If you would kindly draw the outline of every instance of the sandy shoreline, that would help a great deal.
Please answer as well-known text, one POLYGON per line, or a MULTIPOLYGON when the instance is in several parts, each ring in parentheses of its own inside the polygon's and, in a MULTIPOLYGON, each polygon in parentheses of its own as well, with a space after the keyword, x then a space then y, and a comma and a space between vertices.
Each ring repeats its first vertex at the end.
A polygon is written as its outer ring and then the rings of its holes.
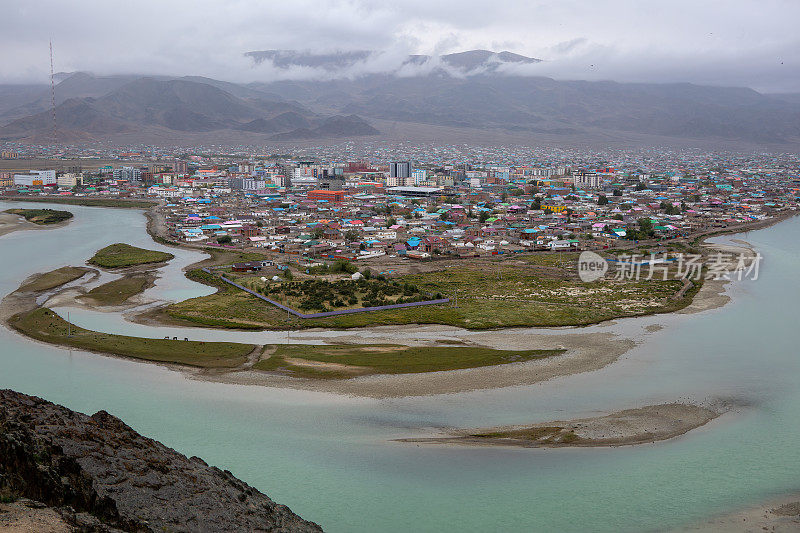
POLYGON ((791 493, 779 497, 773 498, 762 504, 754 506, 749 506, 740 510, 714 517, 692 525, 674 530, 681 532, 719 533, 735 532, 748 533, 761 533, 765 531, 780 533, 787 533, 800 531, 800 493, 791 493))
POLYGON ((530 448, 553 447, 614 447, 656 442, 677 437, 706 424, 720 415, 718 411, 691 404, 672 403, 646 406, 616 412, 601 416, 563 421, 551 421, 522 426, 518 425, 475 429, 450 429, 445 431, 443 436, 396 439, 399 442, 436 445, 459 446, 521 447, 530 448))
MULTIPOLYGON (((555 335, 548 334, 511 337, 501 332, 489 332, 487 336, 506 337, 487 340, 506 349, 567 349, 566 354, 533 361, 467 369, 413 374, 379 375, 359 377, 341 380, 319 380, 298 378, 250 370, 220 374, 212 374, 187 370, 186 376, 196 379, 235 384, 290 388, 376 398, 386 398, 456 393, 475 390, 534 384, 555 378, 599 369, 615 361, 636 344, 632 340, 624 339, 609 333, 595 333, 555 335)), ((336 338, 336 342, 348 342, 340 338, 336 338)))
POLYGON ((70 219, 55 224, 41 225, 30 222, 20 215, 2 212, 0 212, 0 237, 16 231, 35 230, 44 230, 60 228, 65 226, 70 223, 70 219))

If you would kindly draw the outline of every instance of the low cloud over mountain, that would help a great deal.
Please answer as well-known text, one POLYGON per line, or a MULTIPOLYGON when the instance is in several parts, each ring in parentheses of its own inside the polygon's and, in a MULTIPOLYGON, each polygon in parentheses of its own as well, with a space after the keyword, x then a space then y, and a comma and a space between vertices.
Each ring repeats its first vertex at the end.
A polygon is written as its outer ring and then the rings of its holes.
MULTIPOLYGON (((418 133, 436 129, 439 140, 446 142, 454 128, 479 138, 492 131, 536 139, 539 134, 565 142, 648 136, 659 144, 673 139, 721 143, 790 144, 800 140, 800 101, 792 95, 767 95, 748 88, 714 87, 684 83, 662 84, 622 83, 607 81, 562 81, 531 75, 524 70, 537 67, 540 60, 512 53, 481 50, 435 56, 407 56, 394 58, 396 69, 369 72, 375 61, 388 61, 382 54, 371 52, 324 54, 274 50, 249 54, 252 62, 269 62, 277 69, 309 69, 330 74, 325 78, 236 83, 201 77, 94 76, 86 73, 74 73, 56 86, 59 141, 124 138, 144 141, 160 135, 179 140, 198 133, 223 132, 240 142, 295 141, 379 135, 381 127, 395 133, 397 124, 412 124, 418 133), (360 70, 361 75, 342 75, 360 70)), ((0 139, 45 142, 53 137, 49 89, 42 85, 20 90, 0 85, 0 94, 10 95, 0 108, 0 139)))
MULTIPOLYGON (((319 70, 319 78, 339 78, 368 73, 388 73, 402 75, 427 74, 436 72, 457 76, 466 76, 500 72, 507 66, 534 64, 542 60, 506 51, 496 52, 485 50, 476 50, 440 55, 393 55, 386 52, 368 51, 342 51, 327 53, 318 53, 307 51, 283 50, 264 50, 244 53, 257 65, 267 64, 286 73, 296 69, 319 70)), ((306 71, 306 78, 311 74, 306 71)))

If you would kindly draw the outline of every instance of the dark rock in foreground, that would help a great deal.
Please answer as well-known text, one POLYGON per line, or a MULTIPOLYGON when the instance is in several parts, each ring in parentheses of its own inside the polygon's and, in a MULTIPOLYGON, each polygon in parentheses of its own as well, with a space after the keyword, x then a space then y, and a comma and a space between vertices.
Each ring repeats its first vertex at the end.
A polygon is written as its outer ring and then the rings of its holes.
POLYGON ((156 441, 142 436, 118 419, 104 411, 88 416, 37 398, 3 389, 0 393, 0 492, 15 494, 59 508, 62 515, 80 530, 87 531, 248 531, 313 532, 322 531, 318 525, 306 521, 225 471, 209 466, 199 458, 188 458, 156 441))

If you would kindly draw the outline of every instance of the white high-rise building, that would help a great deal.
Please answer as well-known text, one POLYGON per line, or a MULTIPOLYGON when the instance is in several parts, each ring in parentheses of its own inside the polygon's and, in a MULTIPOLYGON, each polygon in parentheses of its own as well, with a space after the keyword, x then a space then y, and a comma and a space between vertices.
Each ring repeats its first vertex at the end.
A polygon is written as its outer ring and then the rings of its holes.
POLYGON ((40 186, 53 185, 57 184, 56 171, 54 170, 46 170, 42 171, 38 170, 31 170, 29 174, 14 174, 14 184, 24 186, 40 186))
POLYGON ((576 188, 591 189, 600 187, 600 178, 595 171, 593 172, 580 171, 573 174, 573 183, 576 188))

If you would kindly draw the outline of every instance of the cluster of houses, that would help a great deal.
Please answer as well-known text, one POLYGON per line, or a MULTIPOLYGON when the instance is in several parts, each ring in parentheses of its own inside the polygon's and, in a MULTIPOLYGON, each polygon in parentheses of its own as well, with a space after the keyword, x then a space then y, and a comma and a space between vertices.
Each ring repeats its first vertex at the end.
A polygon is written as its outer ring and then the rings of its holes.
POLYGON ((615 246, 619 241, 643 238, 669 240, 716 228, 767 219, 796 208, 800 191, 800 175, 796 166, 737 160, 726 166, 715 160, 698 159, 646 172, 637 169, 641 160, 615 169, 607 164, 549 165, 428 164, 418 169, 409 162, 394 162, 386 165, 357 162, 342 164, 301 161, 242 162, 226 165, 180 161, 139 169, 129 166, 114 168, 109 165, 67 187, 55 183, 30 185, 6 183, 4 195, 53 194, 105 197, 149 198, 160 201, 168 236, 182 242, 241 248, 258 248, 306 257, 359 259, 386 256, 426 259, 438 256, 470 257, 538 250, 600 249, 615 246))
POLYGON ((172 198, 164 208, 170 236, 181 241, 246 248, 251 247, 314 258, 371 258, 385 255, 421 259, 444 255, 467 257, 541 250, 601 249, 614 246, 621 239, 638 238, 643 220, 647 221, 648 238, 668 240, 716 228, 771 218, 783 211, 797 209, 798 188, 757 176, 735 179, 712 175, 702 176, 601 176, 592 188, 579 188, 568 178, 534 179, 479 186, 427 187, 389 187, 379 182, 345 189, 325 200, 310 189, 285 188, 265 194, 210 187, 192 187, 193 194, 172 198))

